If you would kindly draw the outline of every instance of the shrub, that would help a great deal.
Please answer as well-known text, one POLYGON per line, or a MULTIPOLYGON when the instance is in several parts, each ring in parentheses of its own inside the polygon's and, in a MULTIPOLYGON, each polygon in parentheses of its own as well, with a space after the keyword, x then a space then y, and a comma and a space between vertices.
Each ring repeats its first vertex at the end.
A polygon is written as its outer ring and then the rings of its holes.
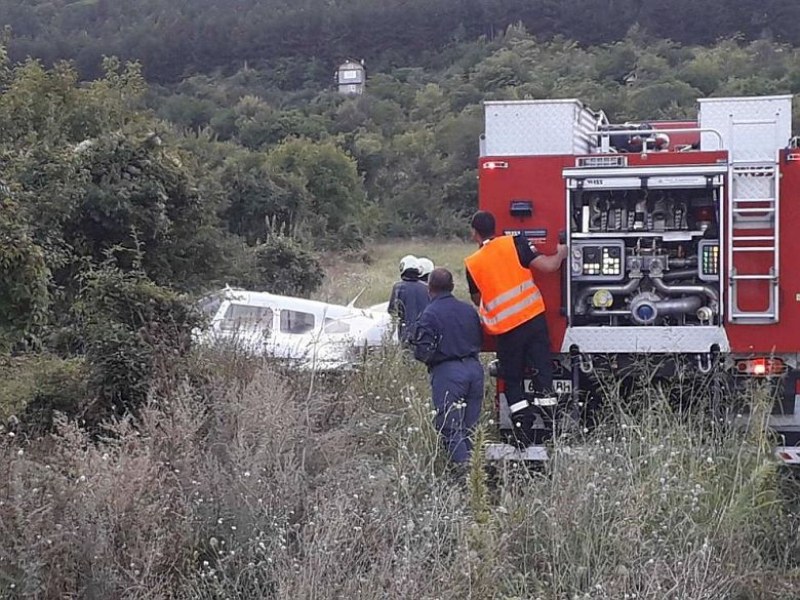
POLYGON ((0 353, 6 352, 21 341, 45 320, 49 299, 48 283, 50 275, 42 248, 34 243, 25 225, 20 220, 19 207, 7 197, 7 188, 0 181, 0 280, 3 284, 0 288, 0 353))
POLYGON ((306 297, 319 288, 324 278, 324 271, 316 256, 291 236, 280 233, 273 233, 262 243, 253 248, 254 266, 251 274, 240 278, 234 283, 255 291, 265 291, 276 294, 306 297))
POLYGON ((84 405, 87 398, 85 362, 80 358, 64 360, 58 357, 45 355, 27 355, 2 360, 0 364, 0 373, 2 381, 0 388, 0 419, 4 420, 12 415, 18 417, 29 431, 38 432, 52 422, 53 410, 72 415, 78 414, 84 405))
POLYGON ((174 382, 183 368, 183 358, 191 347, 191 331, 202 324, 201 314, 182 297, 168 289, 155 284, 139 270, 122 271, 111 261, 84 275, 82 287, 75 309, 84 342, 84 348, 89 374, 89 385, 95 400, 85 416, 87 421, 95 426, 111 414, 121 415, 128 411, 133 411, 143 405, 158 376, 160 394, 169 394, 169 384, 174 382))

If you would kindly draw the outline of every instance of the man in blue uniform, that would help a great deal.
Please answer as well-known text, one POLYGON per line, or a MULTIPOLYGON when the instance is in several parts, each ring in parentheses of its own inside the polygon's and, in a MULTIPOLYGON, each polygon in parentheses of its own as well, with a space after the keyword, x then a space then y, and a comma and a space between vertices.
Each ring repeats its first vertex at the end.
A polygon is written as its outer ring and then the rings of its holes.
POLYGON ((409 255, 402 258, 400 264, 401 281, 394 284, 391 293, 388 308, 388 312, 398 318, 398 338, 403 343, 410 343, 413 338, 413 331, 418 318, 429 302, 427 287, 419 279, 420 271, 418 261, 415 256, 409 255))
POLYGON ((428 366, 431 381, 433 402, 436 410, 435 424, 455 465, 464 465, 471 457, 472 445, 470 437, 479 419, 484 392, 484 374, 482 366, 478 359, 482 343, 482 330, 478 314, 472 306, 455 298, 452 294, 454 285, 452 275, 447 269, 437 268, 429 275, 428 290, 431 301, 418 320, 414 340, 414 357, 428 366))

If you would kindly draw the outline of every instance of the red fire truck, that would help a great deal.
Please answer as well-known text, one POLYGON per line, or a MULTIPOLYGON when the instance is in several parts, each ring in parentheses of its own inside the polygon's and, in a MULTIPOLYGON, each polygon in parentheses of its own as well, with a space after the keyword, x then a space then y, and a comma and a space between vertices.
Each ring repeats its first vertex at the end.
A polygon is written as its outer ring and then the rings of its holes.
MULTIPOLYGON (((610 124, 603 111, 594 111, 575 99, 486 102, 479 165, 479 206, 494 213, 500 234, 522 234, 546 254, 554 253, 560 235, 566 239, 570 253, 560 272, 536 277, 546 302, 558 394, 584 406, 593 404, 600 376, 623 371, 646 356, 660 361, 660 375, 667 379, 689 372, 716 385, 724 403, 749 381, 769 382, 776 397, 769 424, 781 440, 774 454, 783 462, 800 465, 800 235, 791 233, 800 220, 800 150, 791 134, 792 96, 700 98, 697 121, 610 124)), ((500 429, 507 434, 511 431, 502 375, 495 370, 500 429)), ((544 459, 549 427, 543 418, 541 443, 515 453, 521 458, 544 459)))

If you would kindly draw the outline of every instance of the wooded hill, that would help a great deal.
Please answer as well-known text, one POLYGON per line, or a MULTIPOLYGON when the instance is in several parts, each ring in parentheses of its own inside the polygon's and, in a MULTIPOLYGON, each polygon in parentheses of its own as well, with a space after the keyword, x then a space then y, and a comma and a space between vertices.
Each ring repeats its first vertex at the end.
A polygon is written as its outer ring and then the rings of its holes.
POLYGON ((15 38, 10 46, 11 57, 18 60, 30 55, 48 62, 63 58, 74 59, 83 76, 99 76, 102 54, 142 60, 149 80, 167 81, 215 67, 235 68, 246 60, 304 59, 308 73, 319 83, 329 80, 334 63, 347 55, 366 59, 377 71, 400 65, 437 65, 437 53, 456 42, 474 40, 483 35, 490 40, 503 33, 507 25, 520 23, 531 33, 545 40, 559 35, 587 46, 621 41, 631 26, 638 25, 651 37, 670 39, 683 44, 710 44, 721 38, 741 35, 747 40, 763 37, 792 44, 800 43, 800 4, 783 0, 401 0, 138 0, 127 2, 105 0, 0 0, 0 21, 13 27, 15 38))

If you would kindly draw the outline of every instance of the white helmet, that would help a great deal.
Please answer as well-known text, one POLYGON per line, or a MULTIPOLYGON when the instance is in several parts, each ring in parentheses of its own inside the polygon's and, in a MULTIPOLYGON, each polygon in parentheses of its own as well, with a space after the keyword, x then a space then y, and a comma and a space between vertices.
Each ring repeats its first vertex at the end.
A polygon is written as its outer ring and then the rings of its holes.
POLYGON ((430 274, 434 268, 434 263, 429 259, 424 257, 420 257, 418 261, 420 273, 420 278, 430 274))
POLYGON ((401 274, 408 270, 412 269, 418 272, 420 271, 419 261, 415 256, 411 255, 407 255, 400 260, 400 266, 399 264, 401 274))

